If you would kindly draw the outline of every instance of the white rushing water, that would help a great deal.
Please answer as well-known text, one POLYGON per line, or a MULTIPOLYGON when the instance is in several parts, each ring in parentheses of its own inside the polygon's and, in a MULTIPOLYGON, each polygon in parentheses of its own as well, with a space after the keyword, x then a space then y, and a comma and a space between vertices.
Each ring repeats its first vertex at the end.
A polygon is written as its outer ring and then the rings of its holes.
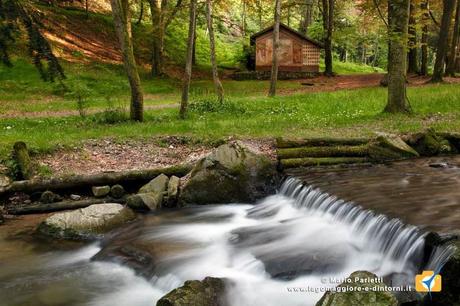
MULTIPOLYGON (((93 245, 76 254, 64 255, 58 260, 59 267, 67 263, 67 278, 73 280, 72 286, 85 293, 69 305, 152 306, 164 294, 181 285, 187 280, 202 279, 208 276, 227 278, 232 284, 227 297, 231 305, 245 306, 262 305, 272 306, 287 305, 314 305, 324 293, 311 291, 334 287, 339 284, 329 280, 343 278, 358 270, 366 270, 381 276, 396 276, 394 285, 412 285, 414 276, 420 267, 425 235, 416 227, 405 225, 398 220, 390 219, 345 202, 311 187, 305 187, 294 179, 287 179, 278 194, 266 198, 256 205, 233 204, 200 208, 183 223, 171 222, 145 229, 140 238, 144 241, 167 241, 172 245, 187 245, 192 246, 159 259, 154 276, 150 281, 138 276, 130 269, 113 263, 89 262, 90 257, 95 253, 93 245)), ((453 251, 450 246, 435 251, 426 267, 434 269, 444 264, 453 251)))

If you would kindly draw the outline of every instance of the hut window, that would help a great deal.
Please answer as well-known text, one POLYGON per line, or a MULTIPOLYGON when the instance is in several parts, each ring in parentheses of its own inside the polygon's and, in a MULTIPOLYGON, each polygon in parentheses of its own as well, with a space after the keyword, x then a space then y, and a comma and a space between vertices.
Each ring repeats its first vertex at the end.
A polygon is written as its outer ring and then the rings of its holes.
POLYGON ((293 63, 296 64, 302 64, 302 45, 296 42, 294 42, 293 47, 293 63))

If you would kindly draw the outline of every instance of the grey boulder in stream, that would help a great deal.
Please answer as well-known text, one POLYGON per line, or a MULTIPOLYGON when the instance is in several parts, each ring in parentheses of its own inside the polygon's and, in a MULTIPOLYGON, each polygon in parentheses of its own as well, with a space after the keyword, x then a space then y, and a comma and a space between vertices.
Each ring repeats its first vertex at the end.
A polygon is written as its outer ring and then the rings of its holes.
POLYGON ((113 203, 107 204, 97 204, 84 208, 72 211, 56 213, 49 217, 38 226, 38 232, 55 238, 74 240, 83 240, 94 239, 100 237, 105 233, 131 220, 135 219, 136 215, 131 209, 127 208, 122 205, 113 203))
POLYGON ((179 195, 179 203, 183 205, 190 204, 215 204, 241 202, 253 202, 270 194, 275 193, 275 188, 277 184, 277 174, 275 164, 265 156, 257 154, 239 142, 235 142, 222 145, 209 155, 200 160, 195 166, 189 176, 185 181, 179 195))

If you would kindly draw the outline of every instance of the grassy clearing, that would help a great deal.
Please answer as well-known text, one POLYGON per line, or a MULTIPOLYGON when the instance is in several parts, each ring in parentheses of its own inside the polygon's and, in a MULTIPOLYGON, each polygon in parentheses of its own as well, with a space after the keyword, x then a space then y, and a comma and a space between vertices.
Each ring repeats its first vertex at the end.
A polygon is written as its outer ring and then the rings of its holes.
POLYGON ((285 136, 292 137, 315 136, 370 136, 376 131, 400 133, 417 131, 430 126, 441 131, 460 131, 460 85, 442 85, 409 88, 409 95, 415 114, 410 116, 381 114, 386 100, 386 90, 382 88, 370 88, 322 93, 302 94, 274 98, 258 97, 250 99, 243 97, 233 97, 222 106, 216 106, 214 102, 207 99, 195 100, 189 118, 179 121, 176 109, 149 110, 146 114, 146 121, 142 123, 121 122, 114 124, 102 124, 99 116, 35 119, 10 119, 0 121, 0 156, 5 157, 16 140, 26 141, 35 151, 44 152, 52 150, 58 146, 77 146, 82 140, 109 137, 121 140, 126 139, 143 138, 162 135, 186 135, 206 141, 219 139, 226 136, 249 137, 262 137, 285 136))
MULTIPOLYGON (((41 80, 34 66, 29 62, 23 59, 17 59, 12 69, 0 65, 0 114, 8 112, 26 113, 31 112, 49 112, 78 110, 77 101, 82 101, 86 110, 97 109, 102 110, 108 108, 127 106, 129 102, 129 87, 122 66, 96 63, 88 64, 80 64, 63 62, 67 77, 63 84, 57 83, 46 83, 41 80)), ((145 102, 146 106, 178 103, 180 99, 180 90, 181 84, 179 80, 150 78, 147 70, 141 70, 143 90, 146 95, 145 102)), ((224 80, 223 84, 227 96, 231 98, 250 97, 258 97, 267 93, 269 85, 268 81, 242 81, 224 80)), ((196 100, 205 98, 214 94, 213 84, 211 80, 196 80, 192 82, 191 95, 196 100)), ((279 81, 278 87, 280 91, 296 91, 304 89, 300 82, 292 81, 279 81)), ((357 68, 352 64, 347 64, 342 67, 348 66, 357 68)))

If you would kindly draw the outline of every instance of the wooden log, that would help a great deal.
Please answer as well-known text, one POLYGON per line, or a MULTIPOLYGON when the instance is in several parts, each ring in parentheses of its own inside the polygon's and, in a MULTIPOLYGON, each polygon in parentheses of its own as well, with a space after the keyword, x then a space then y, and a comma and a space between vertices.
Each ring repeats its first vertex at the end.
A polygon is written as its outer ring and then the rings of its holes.
POLYGON ((108 172, 92 175, 77 175, 69 177, 58 178, 15 181, 8 186, 0 189, 0 198, 12 192, 19 192, 32 193, 32 192, 48 190, 52 191, 66 189, 72 189, 100 185, 110 185, 133 182, 140 181, 148 181, 163 173, 168 176, 174 175, 180 177, 185 175, 192 169, 192 165, 187 164, 163 168, 140 170, 133 170, 121 172, 108 172))
POLYGON ((287 148, 279 149, 277 150, 278 158, 281 159, 299 158, 308 157, 363 157, 368 155, 368 145, 360 145, 358 146, 329 146, 309 147, 287 148))
POLYGON ((281 167, 284 169, 299 167, 315 166, 330 165, 343 164, 347 164, 364 163, 369 161, 369 159, 364 157, 323 157, 321 158, 300 158, 284 159, 280 161, 281 167))
POLYGON ((47 213, 56 211, 69 210, 83 208, 87 207, 94 204, 115 203, 124 204, 126 200, 122 199, 105 198, 103 199, 91 199, 75 201, 69 200, 58 202, 46 204, 39 204, 20 206, 13 207, 8 209, 8 213, 15 215, 31 214, 42 213, 47 213))
POLYGON ((13 147, 13 155, 15 162, 16 162, 19 169, 20 175, 22 179, 30 179, 33 175, 33 169, 32 164, 27 147, 27 146, 24 142, 20 141, 21 142, 16 142, 13 147))
POLYGON ((363 138, 320 138, 302 139, 292 140, 281 138, 276 138, 276 148, 291 148, 311 146, 326 146, 349 145, 353 146, 358 145, 363 145, 368 143, 371 139, 363 138))

